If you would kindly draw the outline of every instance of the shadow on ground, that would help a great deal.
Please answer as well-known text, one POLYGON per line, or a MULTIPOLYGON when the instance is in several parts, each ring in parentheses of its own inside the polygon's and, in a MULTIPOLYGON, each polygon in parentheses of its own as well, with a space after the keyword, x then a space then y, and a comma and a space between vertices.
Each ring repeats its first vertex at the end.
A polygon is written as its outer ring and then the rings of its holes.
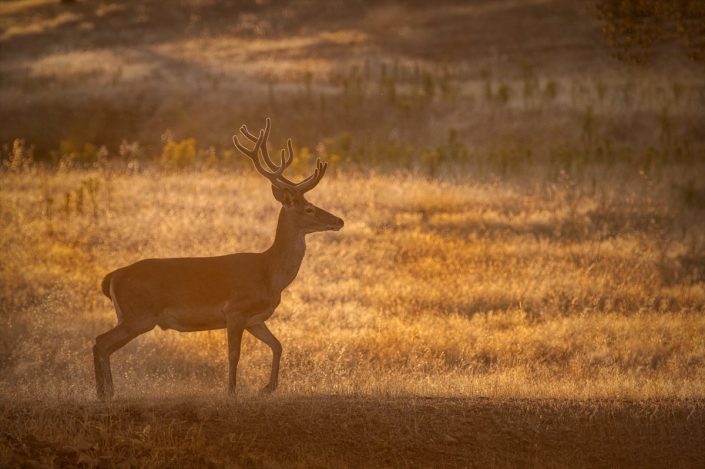
POLYGON ((18 404, 0 406, 0 462, 5 467, 31 462, 60 465, 163 465, 176 460, 195 466, 241 465, 251 467, 333 466, 444 467, 499 466, 600 466, 643 467, 668 464, 678 467, 702 467, 705 462, 705 403, 701 401, 539 400, 499 400, 483 398, 389 398, 327 395, 309 396, 282 395, 265 398, 248 398, 232 401, 119 401, 106 405, 94 403, 18 404))

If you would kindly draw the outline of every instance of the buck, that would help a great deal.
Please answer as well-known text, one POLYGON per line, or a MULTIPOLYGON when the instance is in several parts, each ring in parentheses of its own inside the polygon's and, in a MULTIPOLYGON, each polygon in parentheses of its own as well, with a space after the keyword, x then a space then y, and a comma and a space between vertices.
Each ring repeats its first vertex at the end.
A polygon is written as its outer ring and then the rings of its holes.
POLYGON ((272 122, 267 117, 264 129, 255 136, 243 125, 240 130, 244 137, 254 143, 252 150, 243 146, 235 135, 232 140, 236 148, 252 161, 257 172, 269 180, 274 198, 282 204, 273 243, 267 251, 256 253, 241 253, 212 257, 145 259, 107 274, 102 282, 102 292, 111 299, 117 315, 117 326, 98 336, 93 349, 97 394, 100 399, 111 398, 114 392, 109 356, 135 338, 157 326, 182 332, 226 329, 229 367, 228 388, 231 394, 235 391, 237 370, 243 333, 245 329, 272 349, 271 377, 263 391, 270 392, 277 388, 282 345, 265 324, 280 303, 281 293, 296 277, 305 253, 305 234, 330 230, 340 230, 344 224, 342 219, 308 202, 303 194, 315 188, 325 173, 327 164, 317 160, 313 174, 296 184, 282 175, 295 158, 290 138, 285 149, 281 150, 281 162, 277 166, 268 155, 267 144, 272 122))

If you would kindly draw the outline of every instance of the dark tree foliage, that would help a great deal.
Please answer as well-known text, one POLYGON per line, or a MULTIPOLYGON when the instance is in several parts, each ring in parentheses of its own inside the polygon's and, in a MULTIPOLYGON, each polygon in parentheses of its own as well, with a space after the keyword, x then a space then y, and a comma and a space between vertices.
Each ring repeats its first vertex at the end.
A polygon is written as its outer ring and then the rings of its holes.
POLYGON ((705 62, 705 1, 701 0, 681 0, 674 3, 676 7, 675 14, 675 19, 677 27, 677 33, 690 58, 703 63, 705 62))
POLYGON ((699 62, 705 62, 705 0, 676 0, 672 1, 656 0, 593 0, 594 10, 602 24, 602 31, 608 41, 613 47, 613 53, 619 60, 636 63, 646 63, 649 59, 652 48, 656 42, 674 40, 680 44, 689 58, 699 62))

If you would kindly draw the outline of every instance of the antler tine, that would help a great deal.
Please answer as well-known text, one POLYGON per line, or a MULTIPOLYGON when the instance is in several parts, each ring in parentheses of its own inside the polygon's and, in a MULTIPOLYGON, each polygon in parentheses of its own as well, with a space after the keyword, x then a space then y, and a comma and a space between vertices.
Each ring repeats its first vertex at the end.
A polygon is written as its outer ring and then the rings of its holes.
MULTIPOLYGON (((287 168, 292 163, 294 158, 293 145, 290 137, 287 141, 287 149, 281 149, 281 158, 282 164, 285 164, 287 168), (288 157, 286 156, 288 153, 288 157)), ((293 186, 297 186, 302 183, 312 178, 313 175, 310 176, 303 181, 295 183, 282 175, 280 178, 283 181, 293 186)))
POLYGON ((321 162, 321 160, 317 158, 316 168, 313 175, 296 185, 296 188, 299 192, 304 193, 313 189, 320 181, 324 175, 327 167, 327 163, 321 162))
MULTIPOLYGON (((264 168, 260 160, 259 154, 264 143, 265 130, 260 130, 258 135, 255 139, 255 144, 254 148, 250 150, 243 146, 238 140, 237 135, 233 135, 233 142, 237 149, 240 151, 252 161, 258 173, 270 180, 272 184, 282 188, 294 189, 293 185, 279 179, 286 166, 287 165, 283 164, 273 171, 269 171, 264 168)), ((243 131, 243 135, 247 135, 243 131)))
MULTIPOLYGON (((241 152, 247 156, 252 159, 253 155, 255 155, 259 151, 259 147, 261 143, 256 137, 253 141, 255 142, 255 147, 251 150, 248 149, 241 144, 238 139, 237 135, 233 135, 232 140, 236 148, 241 152)), ((262 131, 260 131, 260 136, 262 135, 262 131)))
MULTIPOLYGON (((264 138, 264 143, 260 149, 264 162, 268 169, 272 171, 276 171, 278 167, 272 160, 269 155, 267 147, 267 143, 269 135, 271 128, 271 121, 268 116, 265 121, 264 138)), ((246 125, 243 124, 239 129, 242 134, 248 139, 253 142, 256 142, 257 138, 247 129, 246 125)))
POLYGON ((303 180, 298 183, 295 183, 295 185, 307 184, 308 183, 316 177, 317 177, 317 172, 319 172, 318 168, 319 166, 318 161, 320 160, 317 160, 317 167, 312 174, 303 180))
MULTIPOLYGON (((308 186, 316 177, 319 181, 323 174, 321 174, 321 165, 326 166, 328 163, 323 163, 317 158, 316 168, 312 174, 303 180, 297 183, 295 183, 282 175, 279 179, 295 187, 297 191, 303 193, 312 189, 318 182, 313 183, 310 187, 308 186)), ((286 164, 287 168, 292 163, 294 158, 292 139, 287 139, 287 149, 282 149, 281 152, 282 162, 285 158, 285 153, 288 152, 288 158, 286 164)), ((322 172, 326 172, 324 168, 322 172)))

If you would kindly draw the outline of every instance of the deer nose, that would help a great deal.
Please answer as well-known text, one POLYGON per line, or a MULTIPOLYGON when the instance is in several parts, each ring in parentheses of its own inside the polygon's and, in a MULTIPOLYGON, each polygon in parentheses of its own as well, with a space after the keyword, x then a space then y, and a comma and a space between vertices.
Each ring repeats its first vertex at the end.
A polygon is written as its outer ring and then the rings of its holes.
POLYGON ((335 223, 329 227, 332 229, 336 231, 340 230, 344 226, 344 222, 341 218, 335 217, 335 223))

